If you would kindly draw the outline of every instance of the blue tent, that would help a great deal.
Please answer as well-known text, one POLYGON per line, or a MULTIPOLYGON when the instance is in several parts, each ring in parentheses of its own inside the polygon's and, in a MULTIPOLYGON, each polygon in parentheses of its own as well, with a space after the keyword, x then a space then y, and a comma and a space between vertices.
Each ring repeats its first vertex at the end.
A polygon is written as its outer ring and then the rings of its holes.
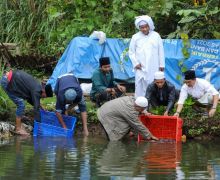
MULTIPOLYGON (((128 50, 130 39, 125 39, 107 38, 106 42, 102 45, 99 44, 98 40, 87 37, 75 37, 69 44, 62 56, 59 60, 54 70, 52 75, 48 81, 54 88, 57 78, 61 75, 65 73, 73 72, 76 77, 84 79, 90 79, 94 70, 99 67, 99 58, 106 56, 110 57, 111 63, 114 73, 115 78, 121 80, 125 80, 127 81, 134 78, 132 64, 128 56, 128 50)), ((212 83, 218 89, 220 89, 220 80, 219 76, 220 72, 220 40, 190 40, 190 58, 185 61, 183 65, 189 69, 195 69, 197 76, 206 79, 212 83)), ((183 59, 182 50, 182 40, 172 39, 165 39, 163 41, 165 53, 165 72, 166 78, 178 88, 181 88, 182 81, 177 77, 182 75, 181 69, 179 65, 183 59)))

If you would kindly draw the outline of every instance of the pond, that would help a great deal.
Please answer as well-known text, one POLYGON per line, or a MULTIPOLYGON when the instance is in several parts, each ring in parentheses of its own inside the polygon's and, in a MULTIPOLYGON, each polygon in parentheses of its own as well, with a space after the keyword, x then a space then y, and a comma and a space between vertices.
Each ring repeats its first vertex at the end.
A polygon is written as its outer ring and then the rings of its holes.
POLYGON ((7 140, 1 140, 0 144, 0 179, 77 179, 99 179, 124 180, 161 179, 220 179, 220 140, 212 141, 188 141, 184 143, 166 142, 162 141, 158 142, 145 142, 137 143, 133 138, 125 141, 113 142, 109 142, 103 138, 95 137, 84 138, 80 137, 74 138, 44 138, 22 137, 14 137, 7 140))

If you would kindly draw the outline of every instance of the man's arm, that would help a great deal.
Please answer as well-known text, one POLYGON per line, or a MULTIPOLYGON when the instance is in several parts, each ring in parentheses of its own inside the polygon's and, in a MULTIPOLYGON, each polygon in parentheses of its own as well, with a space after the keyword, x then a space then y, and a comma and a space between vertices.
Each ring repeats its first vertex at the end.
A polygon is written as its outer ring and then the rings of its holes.
POLYGON ((183 106, 184 103, 188 96, 188 94, 185 86, 183 85, 181 89, 179 99, 177 104, 178 104, 176 112, 174 115, 175 116, 179 117, 180 112, 181 113, 183 106))
POLYGON ((134 68, 138 66, 139 64, 138 60, 136 58, 136 42, 135 44, 136 41, 134 37, 134 35, 131 39, 129 47, 129 53, 128 51, 129 55, 129 59, 130 58, 134 68))
POLYGON ((95 87, 95 88, 97 91, 98 92, 105 91, 107 88, 103 83, 101 76, 101 74, 99 73, 94 73, 92 77, 92 82, 95 87))
POLYGON ((61 113, 64 111, 65 111, 65 105, 63 101, 65 100, 60 96, 58 96, 60 95, 56 96, 56 112, 55 112, 58 119, 62 126, 62 127, 66 129, 67 128, 65 122, 64 124, 63 118, 61 113))
POLYGON ((168 113, 171 109, 173 106, 175 102, 175 95, 176 97, 175 87, 173 86, 168 88, 170 88, 170 91, 167 93, 169 93, 168 98, 168 104, 165 112, 164 115, 168 115, 168 113))
POLYGON ((218 103, 219 98, 219 94, 215 95, 213 95, 213 104, 209 112, 209 117, 213 117, 216 111, 216 110, 218 103))
POLYGON ((33 105, 34 109, 34 119, 39 122, 41 121, 40 108, 40 100, 41 96, 40 92, 38 92, 32 91, 31 94, 31 102, 29 102, 33 105))
POLYGON ((87 118, 86 105, 84 97, 82 95, 82 98, 79 104, 78 105, 81 113, 81 117, 83 126, 83 131, 85 136, 88 136, 89 134, 88 128, 87 125, 87 118))
POLYGON ((58 120, 64 129, 67 129, 66 124, 64 122, 62 115, 59 111, 56 111, 55 113, 58 119, 58 120))
POLYGON ((54 91, 55 95, 58 95, 59 83, 59 78, 58 78, 55 85, 54 91))
POLYGON ((153 139, 157 140, 157 138, 152 135, 148 128, 143 125, 139 119, 138 113, 133 111, 134 112, 126 112, 125 117, 126 115, 126 119, 129 125, 134 129, 141 133, 144 137, 144 138, 149 139, 147 140, 153 139))
POLYGON ((165 60, 164 53, 163 42, 160 36, 159 39, 159 47, 158 51, 159 59, 159 67, 160 69, 158 70, 163 71, 165 67, 165 60))
MULTIPOLYGON (((145 95, 146 99, 147 97, 148 103, 149 105, 151 102, 151 98, 153 94, 153 87, 151 83, 147 88, 145 95)), ((148 104, 147 110, 149 111, 149 106, 148 104)))
POLYGON ((175 116, 179 117, 180 112, 181 113, 183 106, 183 104, 178 104, 176 112, 174 115, 175 116))

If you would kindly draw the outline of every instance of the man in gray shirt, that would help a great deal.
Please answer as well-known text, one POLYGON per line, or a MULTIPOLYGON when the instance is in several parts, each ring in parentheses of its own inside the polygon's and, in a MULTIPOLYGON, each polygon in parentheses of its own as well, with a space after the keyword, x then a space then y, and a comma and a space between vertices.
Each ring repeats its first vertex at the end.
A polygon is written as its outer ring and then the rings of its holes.
POLYGON ((135 98, 131 96, 125 96, 110 101, 105 103, 99 108, 97 113, 99 121, 100 121, 104 128, 108 136, 110 141, 116 141, 122 139, 130 130, 132 127, 135 131, 136 130, 142 134, 145 139, 149 140, 158 140, 158 138, 154 137, 148 129, 143 125, 139 119, 139 114, 144 113, 148 105, 148 100, 144 97, 138 97, 135 101, 135 98))

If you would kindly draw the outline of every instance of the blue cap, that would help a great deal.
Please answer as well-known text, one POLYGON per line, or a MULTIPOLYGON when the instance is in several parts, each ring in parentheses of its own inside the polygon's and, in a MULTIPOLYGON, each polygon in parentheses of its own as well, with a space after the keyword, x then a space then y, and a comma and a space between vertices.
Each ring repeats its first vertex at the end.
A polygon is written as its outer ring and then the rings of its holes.
POLYGON ((69 101, 74 101, 77 95, 76 91, 72 88, 71 88, 67 90, 66 90, 64 94, 66 100, 69 101))

